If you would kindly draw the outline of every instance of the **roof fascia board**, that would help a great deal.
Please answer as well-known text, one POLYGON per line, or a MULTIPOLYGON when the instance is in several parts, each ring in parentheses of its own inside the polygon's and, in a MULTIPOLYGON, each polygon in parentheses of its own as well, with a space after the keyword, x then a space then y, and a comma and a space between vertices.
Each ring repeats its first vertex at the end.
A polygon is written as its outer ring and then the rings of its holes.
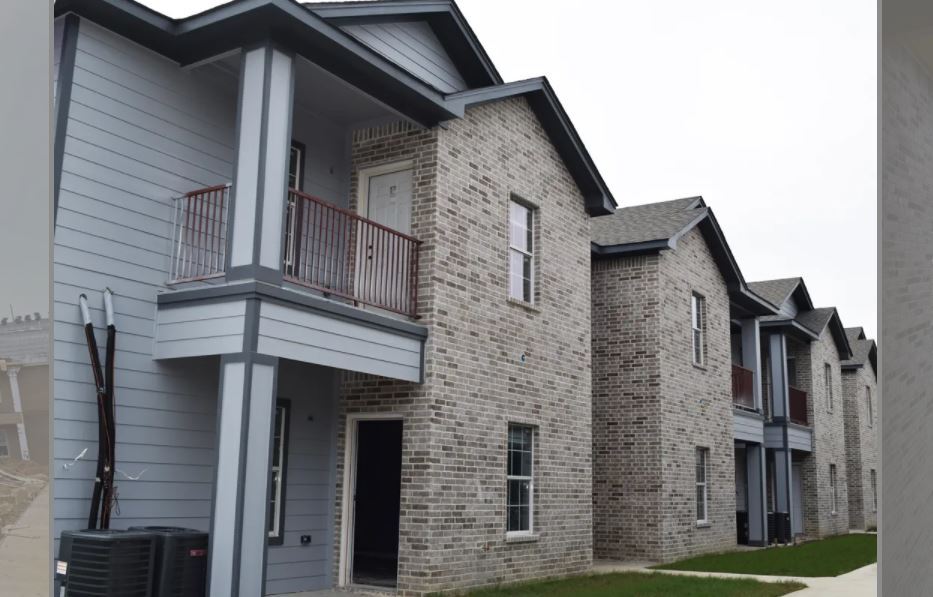
POLYGON ((526 96, 531 106, 584 196, 588 212, 591 216, 612 214, 617 206, 615 200, 585 147, 570 119, 546 78, 541 77, 499 85, 455 93, 447 96, 451 110, 462 116, 467 107, 522 95, 526 96))
POLYGON ((831 327, 831 331, 840 353, 840 360, 846 360, 852 358, 854 353, 848 341, 843 324, 837 310, 834 307, 832 314, 828 323, 831 327))
POLYGON ((658 252, 672 248, 667 239, 659 239, 657 240, 648 241, 619 245, 610 245, 604 246, 591 242, 591 253, 597 257, 609 257, 650 253, 658 252))
POLYGON ((762 328, 787 328, 794 332, 799 336, 804 337, 810 341, 819 339, 819 335, 796 321, 791 319, 782 319, 780 320, 761 321, 759 325, 762 328))
POLYGON ((55 5, 55 16, 70 11, 97 23, 184 65, 265 39, 269 39, 305 57, 356 87, 386 103, 424 126, 454 117, 444 96, 419 79, 300 5, 290 0, 237 0, 180 20, 171 19, 130 0, 58 0, 55 5))

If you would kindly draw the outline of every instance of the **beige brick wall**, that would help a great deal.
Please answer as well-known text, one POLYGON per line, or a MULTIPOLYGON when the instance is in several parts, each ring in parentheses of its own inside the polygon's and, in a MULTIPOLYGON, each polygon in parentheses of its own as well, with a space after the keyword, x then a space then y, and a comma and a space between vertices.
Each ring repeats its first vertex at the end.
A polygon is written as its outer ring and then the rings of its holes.
POLYGON ((680 239, 676 250, 653 255, 595 262, 593 269, 594 460, 595 557, 670 561, 698 553, 727 549, 735 544, 735 492, 728 293, 726 285, 699 230, 695 229, 680 239), (692 363, 691 296, 694 291, 706 298, 706 364, 699 368, 692 363), (709 448, 709 524, 697 527, 695 448, 709 448))
POLYGON ((849 525, 851 529, 864 530, 871 527, 877 527, 877 517, 871 485, 871 470, 878 470, 877 437, 878 428, 877 391, 876 377, 869 363, 861 368, 843 371, 843 382, 844 396, 849 516, 849 525), (873 412, 872 425, 869 424, 868 402, 866 398, 866 386, 872 395, 871 406, 873 412))
POLYGON ((353 146, 354 178, 362 164, 415 156, 416 195, 412 234, 424 241, 419 289, 421 322, 429 328, 424 385, 408 384, 368 377, 346 376, 339 409, 338 478, 342 477, 346 416, 351 412, 388 411, 399 413, 404 421, 399 593, 414 594, 579 572, 588 568, 592 559, 589 221, 582 197, 525 100, 519 97, 469 109, 465 117, 435 131, 379 131, 357 136, 353 146), (506 434, 509 421, 536 425, 534 541, 506 542, 506 434), (508 205, 512 193, 537 206, 536 305, 532 308, 508 300, 508 205))

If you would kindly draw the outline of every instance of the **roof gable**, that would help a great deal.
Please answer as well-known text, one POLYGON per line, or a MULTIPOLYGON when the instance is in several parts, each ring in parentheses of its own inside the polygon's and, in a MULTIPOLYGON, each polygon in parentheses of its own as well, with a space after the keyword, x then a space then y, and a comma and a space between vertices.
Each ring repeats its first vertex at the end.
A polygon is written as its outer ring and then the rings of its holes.
POLYGON ((841 364, 843 369, 851 370, 863 367, 867 364, 871 366, 873 374, 877 377, 877 347, 875 341, 867 338, 862 327, 845 328, 846 334, 850 345, 852 349, 852 358, 843 360, 841 364))
MULTIPOLYGON (((446 68, 453 67, 463 86, 449 90, 437 87, 446 93, 458 90, 501 84, 503 80, 454 0, 371 0, 354 2, 305 2, 304 7, 347 32, 382 54, 386 51, 386 41, 409 58, 423 65, 427 62, 446 61, 446 68), (426 26, 434 40, 422 38, 426 26), (371 38, 375 33, 382 36, 383 42, 371 38), (429 46, 428 54, 423 52, 429 46)), ((399 64, 407 70, 410 65, 399 64)))
POLYGON ((780 308, 787 306, 791 312, 804 311, 813 309, 813 304, 808 291, 802 278, 798 277, 751 282, 749 286, 752 291, 780 308))

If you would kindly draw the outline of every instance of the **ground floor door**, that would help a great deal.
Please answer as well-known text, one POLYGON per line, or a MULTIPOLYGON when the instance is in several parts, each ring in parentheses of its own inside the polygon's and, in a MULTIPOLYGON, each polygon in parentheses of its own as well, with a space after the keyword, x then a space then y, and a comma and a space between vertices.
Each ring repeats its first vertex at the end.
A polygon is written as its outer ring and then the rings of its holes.
POLYGON ((802 474, 802 467, 799 463, 792 466, 792 533, 795 535, 803 533, 803 497, 802 474))
POLYGON ((401 471, 402 420, 363 420, 358 422, 356 433, 356 447, 353 514, 351 569, 350 579, 353 584, 359 585, 394 588, 397 583, 401 471))
POLYGON ((735 489, 736 511, 737 544, 748 544, 749 540, 748 497, 747 474, 747 453, 745 445, 735 445, 735 489))

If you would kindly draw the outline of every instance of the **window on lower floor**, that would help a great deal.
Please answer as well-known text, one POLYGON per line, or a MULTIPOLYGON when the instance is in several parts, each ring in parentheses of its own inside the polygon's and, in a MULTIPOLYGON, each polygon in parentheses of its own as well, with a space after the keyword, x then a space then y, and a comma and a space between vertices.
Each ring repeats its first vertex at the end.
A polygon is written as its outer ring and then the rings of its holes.
POLYGON ((269 510, 268 535, 270 544, 281 544, 284 536, 283 528, 285 508, 284 497, 288 438, 289 400, 277 400, 275 412, 275 422, 273 432, 273 449, 271 473, 270 505, 269 510))
POLYGON ((6 433, 4 430, 0 430, 0 457, 7 457, 10 455, 9 450, 9 446, 6 433))
POLYGON ((708 523, 708 467, 709 449, 698 447, 696 450, 696 489, 697 511, 697 523, 708 523))
POLYGON ((837 479, 836 464, 829 464, 830 484, 832 503, 832 513, 834 514, 838 512, 838 496, 837 479))
POLYGON ((533 469, 534 433, 533 427, 526 425, 510 424, 508 428, 507 469, 507 533, 531 534, 533 526, 533 469))
POLYGON ((872 495, 873 503, 873 512, 877 512, 877 485, 876 470, 871 468, 870 473, 870 479, 872 495))

